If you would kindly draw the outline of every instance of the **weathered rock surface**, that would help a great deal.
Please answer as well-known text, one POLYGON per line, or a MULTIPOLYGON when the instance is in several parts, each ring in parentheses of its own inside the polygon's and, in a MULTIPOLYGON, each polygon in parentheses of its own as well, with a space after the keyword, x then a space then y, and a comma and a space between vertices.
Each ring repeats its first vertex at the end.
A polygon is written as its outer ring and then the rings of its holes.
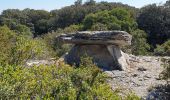
MULTIPOLYGON (((166 81, 160 79, 159 76, 162 71, 163 71, 163 67, 161 65, 161 57, 152 57, 142 56, 136 57, 138 56, 129 55, 129 60, 131 65, 130 70, 129 72, 125 71, 113 70, 115 71, 105 71, 111 78, 109 81, 109 82, 113 89, 117 89, 117 88, 121 89, 125 92, 128 93, 132 91, 133 92, 139 96, 145 99, 146 99, 147 95, 151 96, 154 93, 149 93, 150 90, 154 87, 161 85, 165 85, 166 83, 166 81)), ((167 100, 165 99, 147 99, 150 100, 167 100)), ((156 96, 159 97, 159 95, 156 96)))
POLYGON ((92 45, 90 44, 99 45, 114 45, 118 46, 131 45, 131 42, 132 36, 126 32, 122 31, 81 31, 83 32, 79 32, 71 34, 65 34, 61 35, 58 37, 57 37, 59 40, 65 42, 63 43, 79 44, 84 44, 88 45, 88 44, 92 45))
POLYGON ((88 56, 92 57, 93 60, 96 65, 104 69, 105 70, 110 70, 117 69, 124 70, 128 70, 129 65, 128 60, 128 55, 127 55, 121 51, 120 47, 127 45, 130 45, 131 43, 132 36, 126 32, 122 31, 87 31, 83 32, 78 32, 74 34, 72 34, 62 35, 56 38, 65 43, 69 43, 74 44, 74 46, 68 54, 64 57, 65 61, 66 62, 71 65, 75 64, 76 65, 78 66, 80 62, 80 58, 85 54, 88 56))
POLYGON ((36 66, 43 65, 52 65, 56 63, 54 58, 47 60, 29 60, 26 62, 26 66, 30 67, 36 65, 36 66))

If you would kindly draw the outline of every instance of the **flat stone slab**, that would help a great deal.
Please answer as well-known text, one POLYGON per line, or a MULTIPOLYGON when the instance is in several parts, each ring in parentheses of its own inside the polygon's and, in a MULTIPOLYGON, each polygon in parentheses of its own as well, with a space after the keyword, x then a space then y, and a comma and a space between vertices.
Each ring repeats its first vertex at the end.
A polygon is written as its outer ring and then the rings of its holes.
POLYGON ((126 32, 122 31, 85 31, 81 32, 77 32, 73 34, 65 34, 61 35, 58 37, 57 38, 61 41, 65 43, 76 44, 87 44, 91 45, 89 44, 100 45, 113 45, 120 46, 131 45, 132 36, 126 32))

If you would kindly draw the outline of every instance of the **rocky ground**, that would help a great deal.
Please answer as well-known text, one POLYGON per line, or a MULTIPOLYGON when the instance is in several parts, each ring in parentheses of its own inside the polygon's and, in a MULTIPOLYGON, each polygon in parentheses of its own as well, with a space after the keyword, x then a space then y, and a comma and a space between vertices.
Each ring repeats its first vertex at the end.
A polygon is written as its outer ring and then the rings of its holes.
POLYGON ((138 57, 131 55, 130 56, 130 61, 131 67, 129 71, 121 71, 117 70, 111 71, 105 71, 111 78, 109 81, 109 82, 112 86, 113 89, 119 89, 123 90, 123 93, 128 93, 132 91, 133 92, 139 96, 145 99, 147 99, 146 98, 151 90, 155 87, 157 86, 166 84, 166 81, 160 79, 159 76, 162 71, 163 71, 163 67, 161 65, 161 58, 159 57, 148 57, 144 56, 138 57))

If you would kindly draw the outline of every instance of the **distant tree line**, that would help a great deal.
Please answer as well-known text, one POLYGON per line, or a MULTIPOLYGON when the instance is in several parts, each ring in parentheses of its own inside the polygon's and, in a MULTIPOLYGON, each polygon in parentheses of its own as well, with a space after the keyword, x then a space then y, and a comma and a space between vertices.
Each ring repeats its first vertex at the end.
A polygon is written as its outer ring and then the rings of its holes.
POLYGON ((41 37, 46 41, 48 45, 52 45, 52 49, 56 51, 60 50, 61 46, 54 44, 57 44, 54 38, 56 34, 57 35, 61 33, 66 33, 78 31, 93 30, 93 31, 98 30, 100 31, 105 30, 121 30, 126 31, 133 35, 132 46, 127 48, 131 49, 124 49, 136 55, 146 55, 150 54, 159 55, 169 55, 170 49, 169 43, 170 35, 170 1, 168 0, 165 4, 159 5, 154 4, 148 5, 139 9, 120 3, 100 2, 98 3, 93 0, 87 0, 84 4, 81 0, 77 0, 73 5, 69 6, 59 9, 50 11, 29 9, 29 8, 23 10, 15 9, 10 9, 4 10, 0 16, 0 26, 6 25, 9 29, 19 34, 29 34, 30 37, 36 38, 41 37), (49 39, 54 41, 47 40, 49 39))
POLYGON ((10 9, 4 10, 0 16, 0 25, 7 25, 11 30, 16 29, 17 26, 21 24, 22 25, 24 25, 30 28, 34 35, 35 36, 37 36, 49 32, 57 30, 59 28, 64 28, 74 24, 78 24, 82 23, 85 16, 91 13, 95 13, 101 11, 108 10, 112 10, 113 8, 120 7, 125 7, 128 9, 134 9, 135 12, 136 8, 126 5, 119 3, 111 3, 105 2, 97 3, 93 0, 89 0, 89 1, 83 4, 81 0, 79 0, 74 3, 76 4, 57 10, 53 10, 49 12, 42 10, 36 10, 27 8, 27 9, 22 10, 14 9, 10 9))

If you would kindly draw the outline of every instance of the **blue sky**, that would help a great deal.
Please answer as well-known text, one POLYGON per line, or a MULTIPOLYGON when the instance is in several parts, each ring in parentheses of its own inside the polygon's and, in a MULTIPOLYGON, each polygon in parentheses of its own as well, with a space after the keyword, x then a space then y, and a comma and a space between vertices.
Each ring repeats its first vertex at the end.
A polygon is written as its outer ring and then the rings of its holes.
MULTIPOLYGON (((62 8, 62 7, 67 6, 73 4, 77 0, 0 0, 0 14, 3 10, 8 9, 22 9, 27 8, 38 9, 42 9, 50 11, 50 10, 62 8)), ((157 4, 166 2, 166 0, 94 0, 98 2, 102 1, 115 2, 121 2, 125 4, 130 4, 128 5, 134 6, 138 8, 139 8, 145 5, 152 3, 157 3, 157 4)), ((82 0, 85 1, 87 0, 82 0)))

